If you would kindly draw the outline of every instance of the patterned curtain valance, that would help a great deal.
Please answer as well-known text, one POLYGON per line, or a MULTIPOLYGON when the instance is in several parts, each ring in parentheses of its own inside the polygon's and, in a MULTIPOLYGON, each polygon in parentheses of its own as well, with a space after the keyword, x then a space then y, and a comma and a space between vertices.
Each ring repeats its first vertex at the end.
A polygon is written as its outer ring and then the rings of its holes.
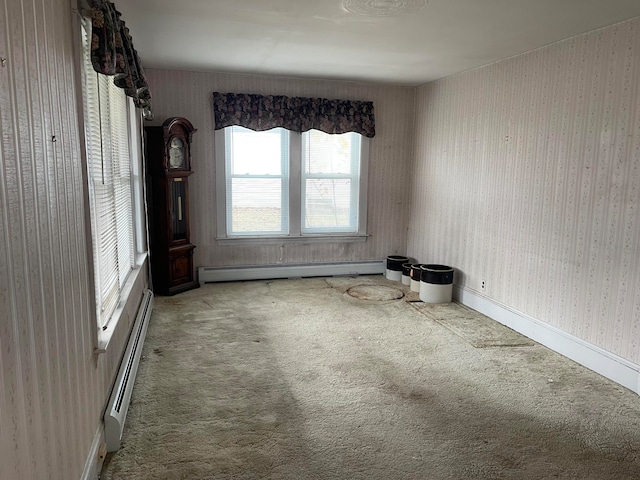
POLYGON ((315 129, 331 134, 354 132, 372 138, 375 134, 375 127, 373 102, 338 100, 331 100, 320 98, 313 98, 224 93, 213 92, 213 105, 216 130, 235 125, 258 131, 263 131, 278 127, 297 132, 302 132, 315 129))
POLYGON ((91 0, 92 33, 91 44, 91 60, 94 70, 99 73, 114 76, 114 84, 124 90, 126 95, 133 98, 135 106, 145 110, 145 117, 150 116, 151 108, 151 97, 145 75, 138 55, 132 44, 132 39, 128 29, 120 18, 121 13, 117 11, 114 4, 105 0, 91 0))

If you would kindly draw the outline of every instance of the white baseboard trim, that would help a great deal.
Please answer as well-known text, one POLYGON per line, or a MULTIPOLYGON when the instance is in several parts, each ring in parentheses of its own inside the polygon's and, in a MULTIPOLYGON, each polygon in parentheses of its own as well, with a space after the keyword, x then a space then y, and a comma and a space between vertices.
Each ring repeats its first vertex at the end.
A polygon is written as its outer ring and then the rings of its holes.
POLYGON ((200 285, 210 282, 240 281, 291 278, 349 275, 383 274, 386 268, 384 261, 371 261, 367 262, 353 262, 318 264, 296 264, 228 267, 198 267, 198 278, 200 285))
POLYGON ((103 448, 101 453, 101 446, 104 445, 104 426, 102 422, 100 422, 91 445, 89 453, 85 463, 85 466, 81 476, 81 480, 99 480, 99 469, 102 465, 104 457, 100 458, 100 455, 104 455, 107 449, 103 448))
POLYGON ((633 391, 640 395, 640 366, 548 324, 482 296, 472 290, 461 287, 454 286, 454 300, 483 314, 576 362, 633 391))

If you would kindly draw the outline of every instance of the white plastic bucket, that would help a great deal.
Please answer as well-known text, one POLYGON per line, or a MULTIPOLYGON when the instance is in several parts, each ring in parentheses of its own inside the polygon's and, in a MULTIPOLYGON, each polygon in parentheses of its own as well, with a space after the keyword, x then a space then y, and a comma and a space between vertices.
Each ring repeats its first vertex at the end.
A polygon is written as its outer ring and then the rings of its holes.
POLYGON ((445 303, 450 303, 452 300, 452 284, 445 285, 431 284, 424 282, 419 282, 419 297, 422 302, 438 304, 445 303))
POLYGON ((420 291, 421 268, 422 264, 415 263, 411 265, 410 274, 410 287, 411 291, 416 292, 420 291))
POLYGON ((403 270, 402 271, 402 284, 405 285, 410 286, 411 277, 410 276, 411 263, 403 263, 402 266, 403 270))
POLYGON ((396 281, 398 282, 402 281, 402 272, 388 269, 386 269, 386 275, 385 275, 388 280, 396 281))
POLYGON ((398 255, 391 255, 387 257, 386 264, 386 278, 389 280, 400 282, 402 281, 402 264, 408 262, 409 259, 407 257, 398 255))
POLYGON ((453 281, 453 268, 443 265, 426 264, 421 266, 421 279, 419 289, 419 297, 422 302, 439 304, 440 303, 449 303, 452 301, 453 281))

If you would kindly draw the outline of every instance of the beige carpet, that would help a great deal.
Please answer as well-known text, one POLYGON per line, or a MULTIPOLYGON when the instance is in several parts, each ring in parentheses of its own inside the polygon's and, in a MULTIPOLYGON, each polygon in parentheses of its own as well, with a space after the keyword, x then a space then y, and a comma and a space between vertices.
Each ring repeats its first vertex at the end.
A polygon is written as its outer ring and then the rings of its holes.
POLYGON ((417 301, 410 304, 430 319, 440 324, 465 340, 471 345, 478 348, 517 346, 531 346, 535 344, 532 340, 465 306, 457 303, 445 304, 429 304, 417 301))
POLYGON ((406 287, 383 278, 371 277, 290 280, 213 284, 173 297, 157 297, 120 452, 108 458, 101 478, 108 479, 636 479, 640 478, 640 397, 459 305, 433 308, 417 303, 406 287))

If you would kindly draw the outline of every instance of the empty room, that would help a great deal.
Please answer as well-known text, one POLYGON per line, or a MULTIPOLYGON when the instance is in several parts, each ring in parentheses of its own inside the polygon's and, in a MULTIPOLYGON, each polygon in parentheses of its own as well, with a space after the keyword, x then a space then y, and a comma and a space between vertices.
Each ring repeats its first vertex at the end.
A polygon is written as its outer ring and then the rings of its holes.
POLYGON ((62 479, 638 479, 640 475, 640 5, 637 0, 181 0, 0 0, 0 480, 62 479))

